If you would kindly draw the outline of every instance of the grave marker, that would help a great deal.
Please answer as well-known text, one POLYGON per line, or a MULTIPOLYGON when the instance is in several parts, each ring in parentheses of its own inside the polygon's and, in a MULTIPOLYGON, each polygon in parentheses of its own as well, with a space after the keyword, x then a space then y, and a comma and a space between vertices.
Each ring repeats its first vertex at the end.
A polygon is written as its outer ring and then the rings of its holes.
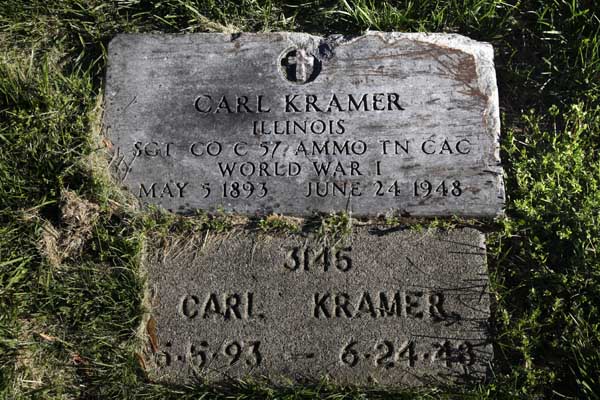
POLYGON ((105 134, 112 143, 113 157, 111 164, 118 180, 143 202, 157 204, 175 212, 190 213, 197 209, 212 211, 219 209, 250 215, 276 213, 305 216, 320 212, 350 211, 356 216, 375 216, 388 213, 419 216, 455 215, 472 216, 496 216, 503 212, 504 192, 498 146, 499 130, 498 101, 491 45, 456 35, 391 33, 373 32, 350 40, 337 35, 325 38, 298 33, 154 35, 118 35, 109 45, 109 60, 105 96, 105 134))
POLYGON ((471 229, 448 232, 388 232, 374 228, 355 228, 351 236, 336 243, 324 242, 317 237, 285 234, 274 236, 238 231, 229 234, 179 240, 154 247, 147 261, 151 305, 156 348, 149 351, 147 364, 153 378, 167 382, 222 381, 250 376, 280 382, 314 383, 327 376, 339 384, 420 385, 484 380, 492 358, 492 349, 488 338, 489 299, 483 234, 471 229))
MULTIPOLYGON (((155 35, 119 35, 110 43, 106 90, 104 128, 112 150, 111 168, 119 183, 142 201, 182 213, 223 210, 248 215, 282 214, 308 217, 319 212, 349 211, 355 216, 372 217, 387 214, 422 216, 452 215, 490 217, 503 213, 504 191, 499 155, 498 101, 491 45, 456 35, 372 32, 354 39, 335 35, 325 38, 298 33, 155 35)), ((417 232, 358 227, 349 236, 335 240, 312 234, 265 235, 247 230, 148 244, 146 263, 151 317, 146 323, 149 339, 145 364, 152 379, 179 384, 199 381, 218 382, 245 377, 266 378, 272 382, 316 382, 326 376, 338 384, 398 386, 485 380, 493 357, 488 328, 489 306, 484 234, 472 229, 417 232)))

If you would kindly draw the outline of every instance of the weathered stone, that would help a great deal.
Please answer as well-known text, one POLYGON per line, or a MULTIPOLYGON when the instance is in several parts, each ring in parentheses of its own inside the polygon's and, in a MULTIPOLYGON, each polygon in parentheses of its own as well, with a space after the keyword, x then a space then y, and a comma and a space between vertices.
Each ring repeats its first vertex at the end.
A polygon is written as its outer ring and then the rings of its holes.
POLYGON ((151 317, 148 324, 149 341, 146 365, 152 378, 163 382, 186 383, 200 380, 211 382, 243 377, 266 378, 274 382, 313 382, 326 377, 339 384, 366 385, 416 385, 483 380, 492 358, 492 348, 488 340, 489 297, 484 238, 477 230, 465 229, 444 233, 435 231, 413 232, 356 227, 351 236, 334 241, 298 235, 267 235, 238 230, 226 235, 207 235, 199 238, 171 239, 166 243, 153 243, 147 258, 151 317))
POLYGON ((440 215, 493 216, 503 212, 504 193, 498 143, 500 126, 492 46, 457 35, 372 32, 353 39, 335 36, 324 38, 298 33, 154 35, 119 35, 110 43, 105 98, 105 133, 112 143, 114 171, 121 183, 142 200, 185 214, 196 209, 232 211, 247 214, 281 213, 295 215, 348 210, 361 217, 390 213, 430 216, 440 215))

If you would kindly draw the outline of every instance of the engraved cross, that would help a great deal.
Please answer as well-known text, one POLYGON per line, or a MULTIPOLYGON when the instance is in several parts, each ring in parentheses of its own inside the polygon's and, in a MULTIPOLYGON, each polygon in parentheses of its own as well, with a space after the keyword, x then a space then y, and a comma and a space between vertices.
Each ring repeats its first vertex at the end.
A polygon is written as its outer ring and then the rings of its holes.
POLYGON ((287 62, 288 60, 288 65, 295 65, 295 75, 296 81, 301 82, 305 82, 309 79, 313 72, 314 62, 314 57, 307 54, 306 50, 302 49, 297 49, 294 56, 289 56, 287 62))

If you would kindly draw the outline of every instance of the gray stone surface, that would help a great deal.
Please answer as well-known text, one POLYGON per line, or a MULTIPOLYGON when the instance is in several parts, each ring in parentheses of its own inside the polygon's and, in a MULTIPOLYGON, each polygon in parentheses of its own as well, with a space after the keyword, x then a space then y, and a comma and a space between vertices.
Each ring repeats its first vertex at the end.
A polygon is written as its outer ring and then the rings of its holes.
POLYGON ((396 386, 484 380, 492 357, 492 347, 488 341, 489 298, 484 236, 476 230, 466 229, 443 233, 435 231, 390 231, 364 227, 355 228, 351 236, 335 241, 297 235, 272 236, 242 231, 191 238, 170 239, 167 243, 152 242, 147 255, 149 300, 152 316, 148 324, 149 340, 145 364, 152 378, 164 382, 226 381, 231 378, 266 378, 274 382, 314 382, 326 377, 339 384, 396 386))
POLYGON ((199 208, 211 211, 219 209, 247 214, 279 213, 297 215, 347 210, 360 217, 382 214, 493 216, 503 212, 504 194, 498 144, 500 128, 492 46, 457 35, 371 32, 355 39, 338 36, 323 38, 299 33, 152 35, 119 35, 110 42, 106 85, 104 129, 113 153, 111 164, 118 181, 144 202, 158 204, 175 212, 187 213, 199 208))

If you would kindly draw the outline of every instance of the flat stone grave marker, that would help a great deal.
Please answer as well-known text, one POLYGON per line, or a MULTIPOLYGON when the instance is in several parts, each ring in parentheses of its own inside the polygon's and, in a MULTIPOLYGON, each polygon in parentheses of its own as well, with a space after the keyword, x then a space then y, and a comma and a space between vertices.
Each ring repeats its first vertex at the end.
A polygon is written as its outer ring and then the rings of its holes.
POLYGON ((500 128, 492 46, 457 35, 371 32, 356 38, 333 36, 325 38, 299 33, 151 35, 119 35, 110 42, 105 97, 105 134, 113 153, 111 165, 119 182, 140 199, 183 214, 199 209, 214 211, 219 209, 250 215, 276 213, 304 216, 319 212, 351 211, 355 216, 375 216, 388 213, 419 216, 455 215, 470 216, 495 216, 503 212, 504 194, 498 142, 500 128))
POLYGON ((476 381, 485 379, 492 357, 492 347, 488 340, 489 299, 484 235, 473 229, 456 230, 444 233, 433 230, 424 232, 398 231, 361 227, 354 229, 350 236, 334 240, 296 234, 269 235, 237 230, 227 234, 203 235, 197 238, 172 238, 163 243, 153 241, 147 260, 150 305, 153 313, 147 325, 150 339, 145 363, 153 380, 172 383, 221 382, 231 379, 252 377, 277 382, 315 383, 326 377, 339 384, 394 386, 476 381))

